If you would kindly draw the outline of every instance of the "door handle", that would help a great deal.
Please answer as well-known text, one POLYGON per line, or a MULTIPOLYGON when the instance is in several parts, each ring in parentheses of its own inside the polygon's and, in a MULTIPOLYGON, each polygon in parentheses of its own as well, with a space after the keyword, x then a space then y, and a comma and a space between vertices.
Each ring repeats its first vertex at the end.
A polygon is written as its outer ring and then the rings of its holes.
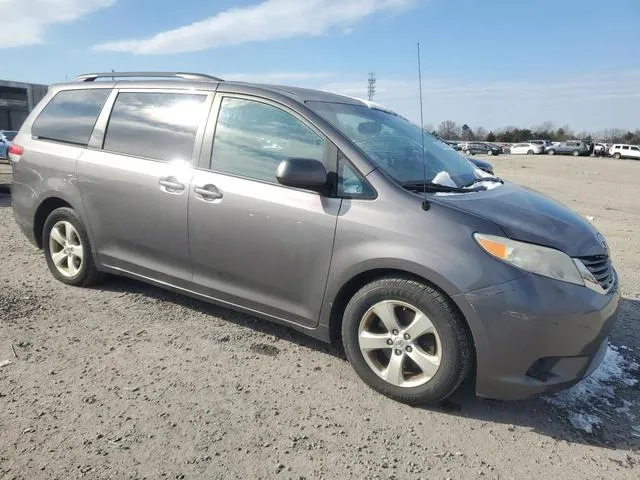
POLYGON ((222 192, 220 192, 216 186, 210 184, 200 187, 194 187, 194 193, 202 197, 206 200, 214 200, 221 199, 223 196, 222 192))
POLYGON ((164 177, 159 179, 159 184, 164 187, 171 192, 183 191, 185 189, 185 185, 181 183, 174 177, 164 177))

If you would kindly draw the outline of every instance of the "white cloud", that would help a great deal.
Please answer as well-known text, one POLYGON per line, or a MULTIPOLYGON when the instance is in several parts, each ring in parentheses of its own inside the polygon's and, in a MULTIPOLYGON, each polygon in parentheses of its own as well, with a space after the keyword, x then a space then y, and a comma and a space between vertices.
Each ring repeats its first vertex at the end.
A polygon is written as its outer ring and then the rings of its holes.
POLYGON ((93 11, 110 6, 115 3, 115 0, 0 0, 0 14, 3 20, 0 26, 0 48, 27 46, 42 43, 46 27, 53 24, 69 23, 93 11))
MULTIPOLYGON (((569 124, 573 129, 595 131, 611 128, 640 129, 640 121, 637 114, 640 109, 640 93, 637 87, 640 82, 640 70, 627 70, 584 74, 566 77, 560 76, 548 76, 543 79, 480 81, 468 81, 463 79, 427 77, 423 79, 424 111, 426 123, 436 126, 442 121, 450 119, 456 122, 493 129, 507 126, 532 127, 550 120, 558 126, 569 124)), ((273 73, 242 74, 241 80, 248 81, 282 83, 320 89, 346 95, 367 98, 367 72, 358 75, 333 73, 296 72, 285 74, 273 73)), ((403 77, 387 77, 379 71, 375 101, 392 109, 417 122, 420 118, 417 78, 403 77)))
POLYGON ((139 54, 157 54, 191 52, 228 45, 236 45, 249 42, 291 38, 305 36, 317 36, 335 28, 340 28, 343 32, 362 19, 376 13, 392 11, 409 7, 415 4, 418 0, 266 0, 261 3, 227 10, 191 24, 156 34, 151 37, 142 39, 130 39, 104 43, 93 47, 99 51, 131 52, 139 54))

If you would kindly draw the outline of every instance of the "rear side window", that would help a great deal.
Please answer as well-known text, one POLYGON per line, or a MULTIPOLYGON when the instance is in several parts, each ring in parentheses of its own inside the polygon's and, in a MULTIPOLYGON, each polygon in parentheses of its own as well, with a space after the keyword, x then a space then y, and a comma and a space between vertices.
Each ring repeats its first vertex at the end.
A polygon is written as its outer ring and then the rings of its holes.
POLYGON ((205 105, 206 95, 191 94, 145 92, 123 92, 118 94, 110 117, 103 146, 104 150, 163 161, 181 160, 191 161, 196 134, 206 115, 205 105))
POLYGON ((31 133, 37 138, 58 141, 83 146, 87 145, 95 123, 104 103, 110 92, 110 89, 60 90, 45 107, 34 122, 31 133))

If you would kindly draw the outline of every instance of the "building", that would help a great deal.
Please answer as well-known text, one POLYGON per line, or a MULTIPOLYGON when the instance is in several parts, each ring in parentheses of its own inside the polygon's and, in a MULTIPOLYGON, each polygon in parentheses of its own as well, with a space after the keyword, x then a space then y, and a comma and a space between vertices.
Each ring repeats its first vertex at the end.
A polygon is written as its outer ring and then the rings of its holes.
POLYGON ((0 130, 15 130, 19 129, 29 113, 34 107, 46 94, 48 89, 48 85, 33 84, 0 80, 0 130))

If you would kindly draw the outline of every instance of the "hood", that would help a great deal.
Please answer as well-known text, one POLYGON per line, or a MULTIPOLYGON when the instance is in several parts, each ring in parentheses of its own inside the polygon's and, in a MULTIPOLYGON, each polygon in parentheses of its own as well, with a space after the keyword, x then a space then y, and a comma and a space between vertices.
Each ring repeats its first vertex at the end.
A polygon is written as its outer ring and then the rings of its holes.
POLYGON ((573 257, 608 254, 603 238, 588 221, 564 205, 528 188, 505 182, 502 186, 487 191, 433 198, 437 203, 466 212, 493 222, 501 228, 510 239, 547 246, 563 251, 573 257))

